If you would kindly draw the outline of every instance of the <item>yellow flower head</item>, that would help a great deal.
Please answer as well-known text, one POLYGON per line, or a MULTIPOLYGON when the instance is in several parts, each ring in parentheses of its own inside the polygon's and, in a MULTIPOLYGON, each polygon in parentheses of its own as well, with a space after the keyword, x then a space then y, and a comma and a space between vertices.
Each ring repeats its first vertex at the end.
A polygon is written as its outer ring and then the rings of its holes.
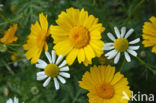
POLYGON ((17 40, 18 39, 16 35, 15 34, 18 27, 17 24, 14 24, 12 27, 11 25, 7 31, 5 31, 4 35, 0 40, 1 42, 5 44, 9 44, 17 40))
POLYGON ((36 21, 36 23, 31 25, 31 32, 28 37, 27 43, 23 46, 25 50, 27 50, 26 54, 25 55, 28 60, 31 59, 31 63, 33 64, 36 63, 40 56, 43 49, 44 48, 46 52, 48 50, 48 46, 46 40, 49 35, 49 31, 48 26, 47 16, 44 16, 43 13, 40 13, 39 15, 40 25, 38 21, 36 21))
POLYGON ((122 98, 125 96, 124 94, 130 98, 131 98, 131 92, 129 88, 127 78, 123 77, 125 76, 119 73, 121 72, 119 72, 115 74, 114 75, 115 71, 115 67, 111 67, 110 65, 106 66, 102 65, 103 66, 95 66, 91 67, 90 72, 86 72, 83 76, 82 81, 79 81, 79 83, 80 87, 85 89, 89 91, 88 95, 89 99, 89 103, 128 103, 128 99, 122 98))
POLYGON ((148 47, 153 46, 152 51, 152 52, 156 53, 156 17, 152 16, 150 19, 151 22, 145 22, 143 26, 143 35, 142 33, 143 39, 144 39, 142 43, 143 43, 145 47, 148 47))
POLYGON ((101 23, 98 23, 98 19, 96 18, 92 15, 88 15, 88 12, 83 9, 79 10, 79 9, 70 8, 66 10, 66 12, 63 11, 58 17, 57 21, 55 22, 59 25, 57 26, 52 26, 52 28, 50 32, 51 33, 54 40, 55 45, 54 48, 57 54, 60 55, 67 56, 66 59, 68 64, 71 66, 77 57, 79 63, 83 62, 86 65, 91 64, 92 60, 92 58, 96 57, 100 57, 103 52, 102 49, 102 47, 104 44, 102 40, 99 39, 103 38, 101 36, 101 34, 105 29, 102 25, 101 23))
POLYGON ((14 62, 18 60, 19 58, 20 60, 20 55, 16 53, 12 55, 11 56, 11 60, 14 62))

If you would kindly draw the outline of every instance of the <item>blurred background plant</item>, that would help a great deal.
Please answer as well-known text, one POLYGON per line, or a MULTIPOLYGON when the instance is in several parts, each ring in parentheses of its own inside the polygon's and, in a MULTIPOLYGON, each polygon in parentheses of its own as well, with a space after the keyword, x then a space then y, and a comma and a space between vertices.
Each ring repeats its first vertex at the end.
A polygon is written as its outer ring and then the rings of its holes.
MULTIPOLYGON (((30 64, 30 62, 25 59, 24 55, 24 51, 22 47, 26 40, 27 36, 30 32, 30 27, 32 23, 33 25, 37 19, 38 21, 38 14, 41 12, 48 15, 49 24, 56 24, 55 21, 59 13, 67 8, 72 7, 79 8, 83 8, 100 19, 100 23, 101 21, 106 28, 106 31, 102 35, 104 41, 109 41, 106 35, 107 32, 113 32, 113 27, 116 26, 120 27, 125 26, 130 29, 131 28, 135 28, 135 34, 130 39, 141 37, 142 33, 142 27, 145 21, 147 21, 152 16, 156 16, 156 0, 0 0, 0 39, 3 35, 5 30, 7 30, 9 26, 15 23, 19 25, 16 34, 18 37, 18 41, 12 44, 7 45, 0 43, 0 103, 4 103, 9 98, 15 96, 19 98, 20 102, 24 101, 26 103, 83 103, 87 103, 88 99, 86 95, 87 91, 83 90, 78 86, 78 82, 81 78, 84 72, 88 70, 91 65, 88 67, 84 67, 83 64, 80 65, 76 63, 70 67, 70 73, 72 77, 67 82, 65 85, 61 85, 61 89, 57 92, 52 84, 45 88, 43 88, 41 82, 36 81, 36 72, 39 70, 34 67, 36 66, 30 64)), ((139 91, 142 93, 151 93, 156 94, 156 88, 155 90, 156 82, 156 65, 155 67, 156 59, 156 54, 151 53, 151 48, 144 48, 140 42, 141 47, 138 52, 138 58, 133 57, 131 63, 126 63, 123 57, 116 66, 118 72, 120 70, 128 79, 130 83, 131 90, 135 91, 135 92, 139 91)), ((107 60, 103 55, 101 58, 97 58, 93 59, 93 65, 104 64, 113 64, 112 60, 107 60)), ((53 40, 49 38, 48 42, 50 46, 49 50, 51 50, 53 46, 52 42, 53 40)))

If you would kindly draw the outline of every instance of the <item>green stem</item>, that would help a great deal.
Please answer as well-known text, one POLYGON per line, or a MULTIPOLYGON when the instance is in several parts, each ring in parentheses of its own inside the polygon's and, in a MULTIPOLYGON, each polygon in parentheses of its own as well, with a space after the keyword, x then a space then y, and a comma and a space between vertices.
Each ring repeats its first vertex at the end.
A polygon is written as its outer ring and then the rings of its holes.
POLYGON ((17 50, 19 49, 14 48, 11 46, 6 46, 11 50, 13 51, 11 51, 7 50, 10 52, 7 52, 13 54, 14 53, 18 53, 16 52, 24 54, 24 52, 22 51, 17 50))
POLYGON ((20 46, 20 44, 8 44, 6 45, 13 46, 20 46))
POLYGON ((0 17, 4 20, 9 23, 11 23, 11 21, 4 16, 4 15, 0 13, 0 17))
POLYGON ((126 25, 130 19, 135 13, 138 8, 143 4, 145 0, 140 0, 140 1, 134 8, 128 15, 128 17, 126 21, 126 25))
POLYGON ((14 51, 19 51, 17 49, 11 46, 9 46, 7 47, 14 51))
POLYGON ((135 58, 142 64, 146 66, 145 67, 149 69, 149 70, 155 74, 156 74, 156 70, 152 69, 148 64, 145 63, 147 62, 145 62, 141 59, 138 57, 135 58))
POLYGON ((11 54, 12 54, 16 53, 8 50, 7 52, 11 54))
POLYGON ((0 26, 3 25, 10 23, 12 24, 14 22, 24 17, 23 13, 22 15, 21 13, 20 16, 12 20, 7 21, 2 23, 0 23, 0 26))
MULTIPOLYGON (((23 61, 23 57, 22 59, 18 59, 16 62, 19 62, 23 61)), ((7 64, 10 65, 14 63, 15 62, 8 62, 7 64)), ((0 65, 0 67, 1 67, 5 66, 5 64, 3 65, 4 64, 0 65)))
POLYGON ((2 61, 6 67, 8 71, 9 71, 11 75, 14 75, 15 74, 9 65, 3 60, 2 61))
POLYGON ((97 0, 99 7, 101 8, 103 4, 102 0, 97 0))
POLYGON ((96 4, 96 0, 93 0, 93 1, 92 5, 95 6, 96 4))
POLYGON ((122 72, 123 69, 126 62, 125 58, 121 66, 119 71, 122 72))

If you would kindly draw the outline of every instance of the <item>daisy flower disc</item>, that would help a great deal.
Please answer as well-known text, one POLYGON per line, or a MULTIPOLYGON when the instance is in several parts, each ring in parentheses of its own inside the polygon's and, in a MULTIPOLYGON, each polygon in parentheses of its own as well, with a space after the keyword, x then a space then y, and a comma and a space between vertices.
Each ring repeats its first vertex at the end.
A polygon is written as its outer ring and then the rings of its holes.
POLYGON ((37 75, 37 80, 42 80, 46 79, 44 83, 43 82, 43 87, 46 87, 49 83, 51 80, 52 79, 53 79, 56 90, 57 90, 61 87, 59 85, 59 81, 63 84, 67 83, 65 82, 67 81, 63 78, 70 78, 70 74, 65 72, 69 71, 69 67, 66 64, 66 60, 63 60, 63 56, 62 55, 58 56, 57 61, 56 58, 56 54, 54 50, 52 50, 51 54, 51 56, 49 52, 45 52, 45 54, 49 62, 50 63, 47 63, 44 61, 40 59, 36 61, 39 62, 36 65, 36 67, 44 70, 45 71, 38 72, 37 75))
POLYGON ((129 98, 131 98, 131 91, 128 85, 127 77, 126 79, 124 76, 125 75, 120 74, 120 72, 115 73, 115 67, 109 66, 111 65, 105 66, 106 65, 103 65, 99 66, 94 66, 90 68, 90 72, 87 71, 83 76, 82 79, 82 81, 79 81, 79 83, 80 87, 85 89, 89 91, 90 92, 86 95, 89 97, 89 103, 128 103, 129 98), (125 92, 128 97, 130 97, 127 99, 123 99, 124 95, 125 92))
POLYGON ((5 31, 4 35, 0 40, 1 42, 5 44, 9 44, 15 41, 17 41, 17 39, 18 39, 16 35, 15 36, 18 26, 19 25, 15 24, 12 26, 11 25, 7 31, 5 31))
POLYGON ((64 56, 66 56, 67 64, 72 65, 76 58, 77 58, 79 63, 83 62, 86 65, 91 64, 92 60, 92 58, 96 57, 100 57, 103 53, 102 48, 104 44, 105 43, 101 40, 101 34, 105 29, 102 25, 101 23, 98 23, 98 19, 96 18, 92 15, 88 15, 88 12, 83 9, 79 10, 79 9, 70 8, 66 10, 66 12, 63 11, 58 17, 57 21, 55 22, 59 25, 57 26, 52 26, 50 30, 50 32, 52 35, 52 37, 54 40, 55 45, 54 48, 57 54, 61 54, 64 56))
POLYGON ((48 26, 47 16, 44 16, 43 13, 40 13, 39 15, 40 25, 38 21, 36 21, 36 23, 31 25, 31 32, 28 37, 27 43, 23 45, 24 49, 28 51, 26 53, 25 55, 28 60, 31 59, 31 64, 35 64, 39 58, 44 47, 45 51, 49 50, 48 49, 48 46, 46 40, 49 35, 49 31, 48 26))
POLYGON ((150 19, 151 22, 145 22, 143 26, 143 30, 142 28, 143 32, 142 36, 144 40, 143 39, 142 45, 143 43, 145 47, 151 47, 152 46, 153 47, 152 50, 153 53, 156 53, 156 17, 152 16, 150 19))
POLYGON ((138 50, 140 46, 136 46, 134 45, 140 41, 140 38, 138 38, 134 40, 129 42, 127 38, 134 32, 134 29, 130 29, 126 34, 126 27, 122 27, 121 30, 121 34, 117 27, 114 27, 115 33, 117 37, 117 39, 114 37, 112 33, 107 33, 107 36, 110 37, 108 38, 114 42, 106 43, 105 44, 103 48, 103 50, 109 50, 111 51, 107 53, 104 55, 108 58, 106 59, 110 59, 114 58, 114 63, 117 64, 120 58, 121 53, 124 53, 125 57, 128 63, 129 62, 131 61, 131 59, 129 55, 130 54, 136 57, 137 55, 136 51, 134 50, 138 50))

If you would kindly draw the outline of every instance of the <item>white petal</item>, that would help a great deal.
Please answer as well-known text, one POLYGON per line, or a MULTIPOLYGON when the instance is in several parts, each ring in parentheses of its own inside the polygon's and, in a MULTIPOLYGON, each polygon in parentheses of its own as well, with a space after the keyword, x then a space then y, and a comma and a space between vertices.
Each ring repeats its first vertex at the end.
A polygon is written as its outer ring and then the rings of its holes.
POLYGON ((134 31, 134 29, 131 29, 126 33, 125 38, 127 39, 134 31))
POLYGON ((132 55, 136 57, 137 55, 137 53, 133 50, 128 49, 127 51, 132 55))
POLYGON ((56 54, 54 50, 53 49, 51 53, 52 55, 52 63, 55 63, 56 58, 56 54))
POLYGON ((117 38, 120 38, 120 33, 118 28, 116 27, 114 27, 114 30, 116 34, 117 38))
POLYGON ((104 46, 113 46, 115 44, 112 42, 110 43, 105 43, 104 46))
POLYGON ((6 103, 13 103, 13 100, 10 98, 9 98, 6 103))
POLYGON ((115 38, 112 33, 107 33, 107 37, 108 36, 110 40, 115 41, 115 38))
POLYGON ((47 76, 47 75, 42 75, 44 76, 37 76, 37 80, 41 81, 39 80, 43 80, 48 77, 47 76))
POLYGON ((140 42, 140 38, 138 38, 130 42, 128 43, 130 44, 135 44, 139 42, 140 42))
POLYGON ((114 45, 114 43, 105 43, 102 49, 104 50, 114 45))
POLYGON ((66 83, 66 81, 63 77, 59 76, 57 76, 61 83, 64 84, 66 83))
POLYGON ((115 50, 116 49, 112 50, 106 53, 105 56, 109 56, 112 52, 117 51, 115 50))
POLYGON ((57 65, 62 61, 63 57, 64 56, 60 55, 57 60, 56 63, 57 65))
POLYGON ((18 103, 19 99, 18 101, 18 98, 14 97, 14 103, 18 103))
POLYGON ((126 32, 126 27, 122 27, 121 30, 121 38, 123 38, 126 32))
POLYGON ((49 83, 51 79, 51 77, 47 77, 49 78, 43 83, 43 87, 46 87, 49 83))
POLYGON ((64 66, 66 67, 60 68, 60 71, 69 71, 69 67, 68 66, 64 66))
POLYGON ((114 46, 105 46, 104 45, 103 50, 110 50, 114 49, 114 46))
POLYGON ((59 65, 59 69, 60 68, 66 65, 66 60, 65 60, 59 65))
POLYGON ((118 51, 114 50, 116 49, 112 50, 104 55, 106 56, 110 56, 110 55, 115 53, 116 52, 118 51))
POLYGON ((111 59, 115 57, 116 56, 118 52, 116 50, 110 54, 107 58, 107 59, 111 59))
POLYGON ((59 90, 60 87, 58 82, 56 78, 54 78, 54 83, 56 90, 59 90))
POLYGON ((124 52, 125 57, 128 63, 129 61, 130 63, 131 59, 128 53, 126 52, 124 52))
POLYGON ((41 69, 45 69, 45 68, 47 65, 40 64, 36 64, 36 67, 41 69))
POLYGON ((40 59, 39 59, 36 61, 40 64, 36 64, 36 67, 43 69, 47 66, 47 63, 44 61, 40 59))
POLYGON ((58 74, 66 78, 70 78, 70 74, 69 73, 61 72, 58 74))
POLYGON ((120 58, 120 53, 118 53, 114 60, 114 64, 117 64, 120 58))
POLYGON ((47 63, 43 60, 41 59, 39 59, 36 61, 40 64, 47 65, 47 63))
POLYGON ((52 63, 52 58, 49 52, 45 52, 45 54, 50 63, 52 63))
POLYGON ((15 68, 16 67, 18 66, 18 62, 14 62, 13 64, 15 68))
POLYGON ((43 71, 41 72, 37 72, 37 76, 44 76, 45 74, 45 72, 43 71))
POLYGON ((127 49, 133 50, 137 50, 141 47, 139 46, 129 46, 129 48, 127 49))

